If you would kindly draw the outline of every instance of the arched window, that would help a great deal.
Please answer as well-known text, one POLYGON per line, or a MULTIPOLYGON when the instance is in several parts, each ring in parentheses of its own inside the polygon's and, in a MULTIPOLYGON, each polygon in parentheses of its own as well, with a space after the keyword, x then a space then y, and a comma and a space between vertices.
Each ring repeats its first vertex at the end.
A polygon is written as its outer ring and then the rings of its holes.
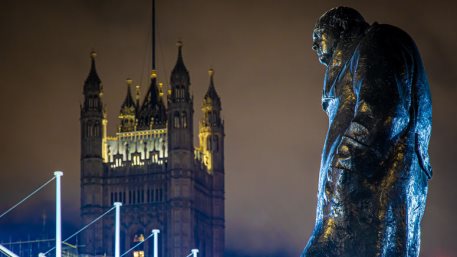
POLYGON ((188 124, 187 126, 187 114, 184 110, 181 114, 182 126, 183 128, 187 128, 188 124))
POLYGON ((140 229, 134 234, 133 239, 131 243, 131 247, 138 244, 137 248, 136 246, 133 252, 133 257, 144 257, 145 255, 144 248, 144 244, 140 244, 138 243, 144 242, 145 240, 144 233, 142 229, 140 229))
POLYGON ((173 122, 174 128, 180 128, 180 121, 179 112, 175 112, 173 118, 173 122))
POLYGON ((93 128, 94 128, 94 131, 93 136, 94 136, 98 137, 100 133, 99 132, 100 127, 99 122, 96 122, 93 128))
POLYGON ((214 126, 216 126, 218 123, 218 116, 216 111, 212 111, 212 120, 211 124, 214 126))
POLYGON ((178 86, 174 91, 175 93, 175 97, 179 100, 183 99, 184 97, 184 88, 182 86, 178 86))
POLYGON ((92 125, 92 121, 88 121, 86 128, 86 135, 87 137, 91 137, 92 135, 91 136, 92 125))

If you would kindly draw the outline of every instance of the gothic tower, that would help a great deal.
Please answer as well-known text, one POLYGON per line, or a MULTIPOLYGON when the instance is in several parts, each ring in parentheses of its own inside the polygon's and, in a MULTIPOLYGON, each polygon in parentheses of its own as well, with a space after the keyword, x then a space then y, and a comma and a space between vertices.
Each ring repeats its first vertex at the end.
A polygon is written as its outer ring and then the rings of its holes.
POLYGON ((193 210, 192 206, 194 162, 193 135, 193 100, 190 94, 190 79, 189 74, 184 64, 182 54, 182 43, 178 42, 178 58, 170 77, 171 91, 168 97, 168 134, 169 150, 167 171, 170 178, 170 183, 169 187, 175 189, 170 192, 170 197, 169 201, 170 207, 169 213, 170 223, 168 239, 175 242, 172 249, 168 249, 172 254, 172 256, 185 256, 189 249, 194 248, 192 220, 193 210))
MULTIPOLYGON (((103 213, 103 204, 102 177, 103 165, 102 146, 106 124, 102 98, 103 91, 100 79, 96 71, 95 62, 96 52, 91 52, 91 68, 88 76, 84 84, 83 95, 84 93, 84 101, 81 107, 81 116, 80 120, 81 128, 81 195, 86 197, 81 197, 81 217, 84 224, 88 223, 103 213)), ((84 232, 82 237, 83 241, 94 242, 86 247, 83 252, 94 254, 101 254, 103 251, 103 238, 101 233, 102 229, 101 224, 96 224, 84 232)))
POLYGON ((212 174, 212 180, 213 184, 212 191, 212 206, 213 210, 212 227, 212 248, 213 257, 222 257, 223 255, 225 240, 225 217, 224 196, 225 192, 224 164, 224 124, 221 115, 221 101, 216 91, 214 84, 214 69, 209 69, 210 83, 207 91, 204 97, 202 109, 203 117, 200 123, 199 135, 201 150, 203 154, 203 161, 207 168, 208 172, 212 174))
MULTIPOLYGON (((214 85, 214 72, 210 70, 210 84, 203 101, 203 118, 200 123, 199 137, 200 145, 194 146, 193 120, 194 116, 193 97, 190 92, 190 76, 183 59, 182 43, 178 41, 178 55, 176 63, 170 75, 170 88, 167 93, 167 99, 164 103, 163 84, 159 82, 155 65, 155 34, 153 29, 152 69, 150 77, 150 86, 141 103, 139 86, 136 86, 135 100, 132 96, 132 80, 127 79, 127 91, 118 116, 119 124, 114 135, 108 137, 107 128, 107 120, 102 101, 102 85, 95 68, 95 53, 92 54, 92 66, 84 86, 84 102, 81 108, 81 212, 82 226, 88 224, 111 209, 114 202, 122 202, 121 213, 121 254, 143 241, 143 243, 126 256, 152 256, 152 240, 147 241, 153 229, 160 229, 159 240, 159 257, 183 257, 190 254, 191 249, 199 249, 199 257, 223 257, 225 224, 224 207, 224 125, 221 115, 221 102, 214 85)), ((78 252, 85 257, 114 256, 114 217, 110 213, 84 231, 79 242, 82 246, 78 252)))

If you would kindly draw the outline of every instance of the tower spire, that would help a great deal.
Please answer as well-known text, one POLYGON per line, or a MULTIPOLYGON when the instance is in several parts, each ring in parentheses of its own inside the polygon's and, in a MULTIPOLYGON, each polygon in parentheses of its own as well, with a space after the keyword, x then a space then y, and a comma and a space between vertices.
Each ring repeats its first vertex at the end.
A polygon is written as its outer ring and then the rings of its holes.
POLYGON ((208 172, 212 173, 216 171, 223 172, 223 146, 224 128, 221 116, 221 101, 216 91, 214 84, 214 70, 210 68, 208 72, 210 79, 210 81, 208 89, 203 99, 203 105, 202 107, 203 117, 200 123, 200 128, 199 132, 200 144, 203 156, 203 162, 207 168, 208 172))
POLYGON ((204 104, 211 105, 215 105, 220 106, 221 103, 220 98, 217 93, 214 84, 214 71, 211 67, 208 72, 210 79, 210 84, 206 93, 204 97, 204 104))
POLYGON ((172 92, 174 90, 185 90, 177 95, 174 97, 190 99, 189 92, 190 80, 189 73, 184 63, 183 58, 182 51, 183 43, 179 40, 176 45, 177 45, 178 49, 178 55, 176 63, 172 71, 170 79, 170 83, 172 88, 172 92))
POLYGON ((101 93, 102 92, 101 81, 97 73, 96 69, 95 58, 97 55, 95 51, 90 52, 91 62, 91 67, 88 75, 85 81, 84 91, 86 92, 93 91, 97 93, 101 93))
POLYGON ((140 84, 137 84, 135 88, 136 90, 135 98, 136 102, 136 105, 138 109, 140 106, 140 84))
POLYGON ((156 25, 155 6, 155 0, 152 0, 152 70, 156 70, 156 48, 156 33, 155 29, 156 25))

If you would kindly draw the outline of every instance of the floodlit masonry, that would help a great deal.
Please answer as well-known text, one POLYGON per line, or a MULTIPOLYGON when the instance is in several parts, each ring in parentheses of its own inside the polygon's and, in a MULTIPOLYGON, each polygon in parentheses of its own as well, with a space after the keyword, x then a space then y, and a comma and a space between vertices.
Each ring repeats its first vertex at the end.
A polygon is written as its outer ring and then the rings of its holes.
MULTIPOLYGON (((221 117, 221 102, 214 85, 214 70, 209 72, 209 87, 203 99, 202 111, 203 117, 199 124, 199 146, 193 146, 193 98, 190 93, 190 75, 184 64, 181 43, 178 43, 178 59, 170 77, 170 87, 164 95, 163 85, 158 83, 156 70, 151 71, 151 84, 141 104, 138 86, 134 98, 131 93, 132 81, 127 80, 127 93, 120 110, 118 132, 113 136, 109 136, 107 132, 108 121, 103 101, 103 88, 95 64, 96 53, 91 54, 91 68, 84 85, 84 101, 81 107, 81 214, 83 226, 110 208, 114 202, 123 202, 120 238, 122 252, 134 245, 154 228, 160 228, 159 257, 178 257, 186 256, 190 249, 198 248, 202 257, 222 257, 224 250, 224 232, 225 228, 224 205, 224 123, 221 117)), ((79 252, 81 256, 114 256, 113 236, 114 232, 114 220, 109 218, 95 224, 83 232, 79 242, 81 246, 79 252)), ((133 256, 152 256, 152 242, 147 241, 133 252, 133 256)))

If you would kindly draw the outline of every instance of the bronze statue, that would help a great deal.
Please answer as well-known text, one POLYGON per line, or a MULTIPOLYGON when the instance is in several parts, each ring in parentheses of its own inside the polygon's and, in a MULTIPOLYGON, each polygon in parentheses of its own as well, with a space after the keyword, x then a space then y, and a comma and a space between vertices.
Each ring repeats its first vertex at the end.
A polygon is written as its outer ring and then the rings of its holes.
POLYGON ((415 257, 419 255, 420 239, 420 223, 425 209, 428 180, 432 174, 428 153, 428 148, 431 131, 431 101, 427 77, 418 51, 413 40, 405 32, 394 26, 374 23, 370 26, 356 10, 346 7, 338 7, 330 10, 320 17, 313 31, 313 48, 322 64, 326 66, 322 101, 322 105, 329 118, 329 126, 322 155, 318 189, 318 197, 315 228, 301 257, 415 257))

